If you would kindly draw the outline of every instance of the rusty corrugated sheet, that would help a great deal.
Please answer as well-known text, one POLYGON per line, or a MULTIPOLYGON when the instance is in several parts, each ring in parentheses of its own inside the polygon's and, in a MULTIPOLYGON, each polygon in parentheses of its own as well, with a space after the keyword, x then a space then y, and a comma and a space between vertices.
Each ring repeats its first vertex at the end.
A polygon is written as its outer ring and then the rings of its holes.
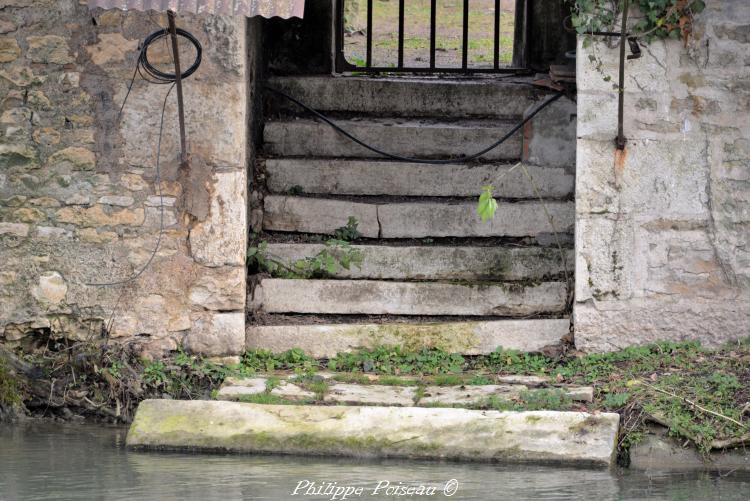
POLYGON ((144 11, 148 10, 163 11, 171 10, 177 12, 188 12, 200 14, 239 15, 244 15, 248 17, 259 16, 268 18, 277 16, 282 18, 303 17, 305 0, 87 0, 90 8, 100 7, 105 9, 138 10, 144 11))

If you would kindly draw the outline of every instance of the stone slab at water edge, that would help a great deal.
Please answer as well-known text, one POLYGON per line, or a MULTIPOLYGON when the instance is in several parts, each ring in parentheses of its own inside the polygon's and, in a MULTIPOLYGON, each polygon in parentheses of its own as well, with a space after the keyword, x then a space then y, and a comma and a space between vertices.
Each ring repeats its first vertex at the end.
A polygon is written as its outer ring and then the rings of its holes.
POLYGON ((516 412, 483 411, 448 408, 326 406, 266 405, 220 401, 144 400, 140 405, 127 437, 127 445, 132 448, 219 451, 243 453, 276 453, 370 457, 392 457, 481 461, 533 462, 609 467, 614 463, 619 416, 613 413, 554 412, 550 411, 516 412))

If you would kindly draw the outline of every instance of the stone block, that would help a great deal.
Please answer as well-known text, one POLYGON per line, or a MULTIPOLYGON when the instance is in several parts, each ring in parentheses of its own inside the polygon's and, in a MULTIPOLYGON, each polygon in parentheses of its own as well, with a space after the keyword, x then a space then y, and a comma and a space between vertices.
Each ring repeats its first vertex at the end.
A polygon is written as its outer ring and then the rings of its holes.
POLYGON ((246 174, 242 171, 214 173, 211 194, 209 215, 206 220, 195 223, 190 233, 190 245, 194 259, 200 264, 213 267, 224 266, 243 266, 245 262, 247 239, 246 208, 246 174))
POLYGON ((377 238, 379 234, 379 228, 376 205, 338 200, 284 196, 274 196, 265 197, 264 206, 263 228, 267 230, 282 231, 291 231, 311 233, 332 234, 339 228, 346 226, 349 217, 354 217, 358 224, 357 228, 362 236, 370 238, 377 238))
POLYGON ((486 285, 481 284, 465 285, 431 282, 406 282, 330 280, 264 279, 253 291, 253 307, 268 313, 368 314, 416 315, 521 316, 544 313, 560 313, 565 309, 566 287, 563 282, 543 282, 537 285, 496 284, 486 285))
POLYGON ((446 322, 359 324, 255 325, 247 326, 247 349, 266 349, 279 354, 294 348, 300 348, 313 358, 331 358, 338 354, 385 345, 400 346, 413 351, 418 351, 424 348, 437 348, 444 351, 472 355, 490 354, 499 347, 528 352, 535 352, 546 346, 557 345, 570 331, 570 320, 566 319, 546 319, 446 322))
POLYGON ((555 412, 551 411, 517 412, 480 411, 461 409, 404 407, 310 406, 263 405, 218 401, 147 400, 141 403, 127 437, 127 445, 132 448, 207 449, 246 453, 278 453, 372 457, 426 458, 483 461, 537 462, 608 467, 614 463, 619 416, 612 413, 555 412))
MULTIPOLYGON (((503 247, 499 246, 483 247, 453 246, 394 246, 354 245, 350 249, 363 257, 360 265, 352 264, 348 270, 340 266, 332 275, 336 278, 418 280, 536 280, 563 275, 566 267, 572 274, 574 263, 573 249, 563 249, 562 255, 558 249, 535 247, 503 247)), ((272 243, 266 248, 269 255, 292 267, 296 261, 316 256, 327 248, 324 244, 298 244, 272 243)), ((335 255, 341 251, 334 247, 327 251, 335 255)))
MULTIPOLYGON (((522 167, 513 164, 447 165, 431 165, 370 160, 272 158, 265 161, 268 189, 277 193, 287 192, 295 187, 300 187, 305 194, 368 195, 470 197, 478 196, 483 185, 493 185, 496 198, 538 198, 522 167)), ((553 168, 525 165, 526 169, 543 197, 556 198, 567 197, 573 193, 574 175, 561 168, 553 168)), ((574 159, 565 166, 575 166, 574 155, 575 131, 570 141, 574 159)))
POLYGON ((62 37, 54 35, 44 35, 42 36, 30 36, 26 39, 28 46, 27 56, 32 62, 39 63, 57 64, 62 65, 74 62, 74 58, 71 55, 67 40, 62 37))
POLYGON ((224 312, 208 314, 201 314, 194 318, 192 327, 185 337, 184 342, 185 348, 193 353, 211 356, 236 355, 244 351, 245 312, 224 312))

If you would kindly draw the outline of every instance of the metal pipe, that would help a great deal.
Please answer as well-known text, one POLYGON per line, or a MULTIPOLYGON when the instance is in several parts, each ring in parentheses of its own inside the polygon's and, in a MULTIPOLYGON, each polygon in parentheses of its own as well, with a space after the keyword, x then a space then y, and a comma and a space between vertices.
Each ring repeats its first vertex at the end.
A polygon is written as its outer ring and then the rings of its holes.
POLYGON ((172 10, 167 11, 169 31, 171 37, 173 57, 175 72, 175 83, 177 95, 178 110, 181 153, 181 164, 184 165, 187 161, 187 154, 185 129, 184 108, 182 87, 180 63, 175 19, 176 15, 172 10))
POLYGON ((430 32, 430 69, 434 69, 436 66, 436 22, 437 0, 431 0, 430 32))
POLYGON ((366 31, 366 66, 371 68, 372 64, 372 40, 373 32, 372 34, 373 26, 373 0, 367 0, 367 15, 366 24, 367 22, 366 31))
POLYGON ((405 8, 404 1, 406 0, 399 0, 398 38, 398 68, 404 68, 404 21, 405 8))
POLYGON ((468 49, 469 27, 469 0, 463 0, 463 15, 462 38, 462 69, 465 70, 468 68, 468 49))
POLYGON ((624 73, 625 69, 625 49, 627 33, 627 19, 629 4, 629 0, 624 0, 620 41, 619 83, 618 88, 618 134, 615 142, 618 150, 624 150, 626 145, 627 140, 624 134, 624 95, 625 77, 624 73))

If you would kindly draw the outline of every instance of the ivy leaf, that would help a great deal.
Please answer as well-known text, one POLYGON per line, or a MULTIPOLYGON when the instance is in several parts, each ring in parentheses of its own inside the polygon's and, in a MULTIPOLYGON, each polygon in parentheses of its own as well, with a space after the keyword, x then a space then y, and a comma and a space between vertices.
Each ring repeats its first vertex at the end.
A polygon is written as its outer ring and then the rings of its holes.
POLYGON ((487 185, 488 186, 483 186, 481 196, 480 194, 478 205, 476 210, 482 221, 485 222, 494 217, 498 205, 493 196, 493 186, 487 185))

